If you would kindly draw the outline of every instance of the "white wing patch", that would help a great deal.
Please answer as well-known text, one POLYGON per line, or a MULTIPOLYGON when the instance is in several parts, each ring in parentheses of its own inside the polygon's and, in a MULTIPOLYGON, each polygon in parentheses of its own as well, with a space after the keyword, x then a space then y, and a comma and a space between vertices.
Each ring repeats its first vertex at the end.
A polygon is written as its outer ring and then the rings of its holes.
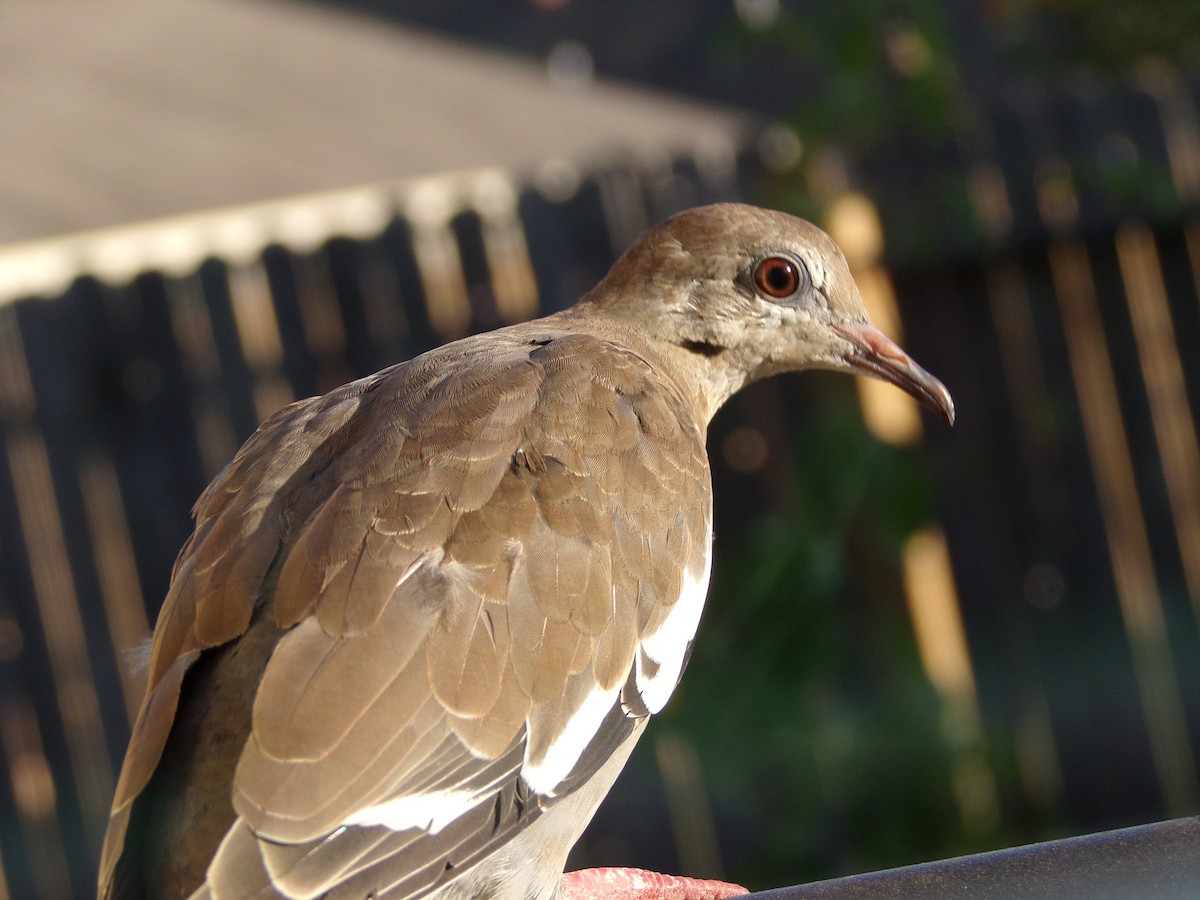
MULTIPOLYGON (((550 744, 540 753, 531 754, 528 744, 521 772, 523 780, 535 793, 551 797, 555 790, 569 774, 595 737, 603 720, 617 701, 620 688, 604 691, 597 686, 583 701, 550 744)), ((536 743, 535 737, 531 735, 530 746, 536 743)))
POLYGON ((680 597, 658 629, 644 638, 635 659, 635 677, 638 692, 650 714, 658 713, 666 704, 678 683, 684 665, 688 647, 695 636, 708 591, 711 569, 711 551, 712 531, 710 526, 705 546, 706 555, 701 572, 685 571, 680 597), (644 656, 649 658, 656 666, 647 666, 643 661, 644 656))
POLYGON ((345 825, 369 826, 381 825, 397 831, 415 828, 435 834, 456 820, 491 795, 490 791, 478 792, 459 790, 445 790, 397 797, 379 804, 358 810, 345 820, 345 825))
MULTIPOLYGON (((659 628, 643 639, 634 661, 636 685, 644 703, 651 713, 658 713, 665 705, 680 678, 689 646, 695 635, 706 597, 710 580, 712 531, 710 523, 704 546, 705 556, 698 571, 685 571, 680 596, 659 628), (647 656, 654 665, 646 665, 642 660, 647 656)), ((589 693, 548 745, 541 749, 536 734, 530 734, 521 771, 521 778, 532 791, 543 796, 552 796, 578 763, 586 749, 594 741, 604 719, 619 701, 621 690, 620 686, 606 691, 596 687, 589 693)))

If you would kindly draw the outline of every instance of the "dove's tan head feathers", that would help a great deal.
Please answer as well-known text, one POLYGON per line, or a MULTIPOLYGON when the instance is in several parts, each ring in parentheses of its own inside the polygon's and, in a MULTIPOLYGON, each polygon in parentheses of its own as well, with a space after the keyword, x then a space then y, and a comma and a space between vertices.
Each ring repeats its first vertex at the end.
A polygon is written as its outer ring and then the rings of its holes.
POLYGON ((578 308, 603 307, 604 314, 631 323, 636 330, 663 343, 676 345, 704 358, 695 360, 684 380, 690 383, 711 383, 705 392, 710 414, 746 383, 782 372, 818 368, 866 373, 894 383, 952 422, 955 411, 948 391, 870 323, 860 294, 842 252, 826 233, 811 223, 784 213, 729 202, 685 210, 644 233, 578 308))

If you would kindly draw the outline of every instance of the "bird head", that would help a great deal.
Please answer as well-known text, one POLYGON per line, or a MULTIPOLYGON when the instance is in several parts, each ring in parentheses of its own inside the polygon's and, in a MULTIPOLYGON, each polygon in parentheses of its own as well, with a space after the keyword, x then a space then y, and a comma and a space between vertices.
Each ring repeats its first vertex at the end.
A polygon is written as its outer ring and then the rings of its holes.
POLYGON ((955 406, 947 389, 869 321, 864 304, 842 252, 828 235, 812 223, 783 213, 740 204, 717 204, 683 211, 647 232, 625 254, 590 296, 659 344, 667 343, 697 356, 696 377, 708 380, 712 411, 746 383, 783 372, 814 368, 865 374, 891 382, 953 423, 955 406))

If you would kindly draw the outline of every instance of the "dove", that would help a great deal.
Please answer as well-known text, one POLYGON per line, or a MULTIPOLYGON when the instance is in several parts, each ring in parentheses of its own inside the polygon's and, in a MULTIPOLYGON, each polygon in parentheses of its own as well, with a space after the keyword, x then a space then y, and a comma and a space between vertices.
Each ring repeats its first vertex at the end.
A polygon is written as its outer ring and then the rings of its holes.
POLYGON ((815 368, 870 375, 895 384, 953 423, 954 407, 948 390, 870 323, 842 253, 820 228, 790 215, 739 204, 719 204, 683 211, 644 233, 576 305, 542 318, 461 339, 277 412, 257 430, 194 505, 195 530, 179 554, 153 636, 146 689, 117 787, 102 856, 100 898, 405 898, 543 900, 559 897, 725 897, 745 890, 735 885, 618 869, 563 873, 566 859, 652 717, 665 707, 685 668, 705 603, 712 555, 713 502, 705 433, 714 414, 742 386, 779 373, 815 368))

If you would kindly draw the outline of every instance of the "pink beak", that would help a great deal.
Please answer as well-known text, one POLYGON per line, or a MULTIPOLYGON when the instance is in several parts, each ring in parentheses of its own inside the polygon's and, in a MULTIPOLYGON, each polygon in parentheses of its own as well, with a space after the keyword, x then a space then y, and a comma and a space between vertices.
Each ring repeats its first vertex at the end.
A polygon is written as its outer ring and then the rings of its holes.
POLYGON ((855 347, 854 351, 845 358, 849 364, 865 373, 896 385, 910 394, 930 410, 941 413, 952 426, 956 418, 953 400, 947 388, 935 377, 921 367, 893 341, 869 323, 834 323, 831 328, 855 347))

